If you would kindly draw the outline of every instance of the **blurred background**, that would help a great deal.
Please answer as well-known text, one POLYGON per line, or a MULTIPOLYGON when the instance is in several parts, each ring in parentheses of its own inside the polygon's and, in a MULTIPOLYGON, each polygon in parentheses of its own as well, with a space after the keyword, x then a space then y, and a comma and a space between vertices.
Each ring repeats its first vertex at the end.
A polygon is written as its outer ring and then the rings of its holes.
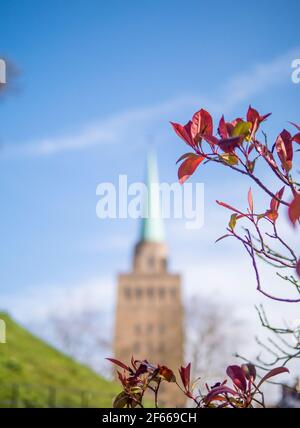
MULTIPOLYGON (((169 121, 184 123, 201 107, 208 109, 217 122, 223 112, 228 120, 245 114, 250 103, 263 114, 273 112, 263 127, 272 141, 289 120, 299 123, 300 86, 291 81, 291 61, 300 57, 298 26, 299 1, 264 0, 252 6, 245 2, 210 2, 187 0, 139 1, 53 0, 1 0, 1 55, 8 63, 7 83, 0 93, 0 192, 2 200, 0 230, 0 309, 37 336, 96 371, 105 379, 111 380, 111 368, 103 359, 111 354, 115 307, 117 273, 130 270, 133 247, 138 238, 139 222, 131 219, 100 219, 96 217, 97 185, 103 182, 118 183, 118 174, 127 174, 129 183, 143 180, 148 143, 156 149, 161 181, 171 183, 177 180, 176 160, 187 150, 171 129, 169 121)), ((186 230, 184 220, 167 220, 165 225, 171 270, 181 274, 186 317, 186 359, 190 360, 202 353, 197 370, 209 378, 223 376, 225 366, 237 361, 233 355, 238 352, 251 359, 261 352, 254 337, 265 335, 253 306, 263 303, 275 323, 284 320, 291 322, 300 317, 297 306, 272 302, 257 293, 249 259, 238 243, 228 240, 215 244, 215 240, 224 233, 230 213, 215 204, 216 199, 246 207, 249 182, 226 171, 208 165, 198 170, 190 181, 205 183, 205 220, 203 228, 195 231, 186 230)), ((0 344, 0 365, 2 396, 18 398, 20 382, 39 384, 40 379, 26 373, 17 356, 8 351, 10 335, 7 327, 7 344, 0 344)), ((53 378, 48 374, 43 384, 51 386, 45 394, 51 405, 55 395, 53 378)), ((264 282, 280 294, 280 287, 265 268, 264 282)), ((74 366, 78 379, 70 388, 78 390, 84 376, 93 376, 74 366)), ((8 326, 15 331, 18 344, 22 341, 20 327, 3 314, 8 326)), ((252 186, 256 206, 265 211, 264 200, 256 188, 252 186)), ((283 217, 281 224, 291 242, 298 242, 283 217)), ((50 368, 56 356, 45 353, 44 364, 50 368)), ((75 404, 85 404, 86 397, 79 390, 75 404)), ((276 402, 281 393, 275 387, 270 401, 276 402)), ((86 390, 97 389, 91 380, 86 380, 86 390)), ((293 379, 300 373, 299 362, 293 372, 293 379)), ((30 403, 42 394, 34 392, 30 403)), ((60 379, 66 386, 69 381, 60 379)))

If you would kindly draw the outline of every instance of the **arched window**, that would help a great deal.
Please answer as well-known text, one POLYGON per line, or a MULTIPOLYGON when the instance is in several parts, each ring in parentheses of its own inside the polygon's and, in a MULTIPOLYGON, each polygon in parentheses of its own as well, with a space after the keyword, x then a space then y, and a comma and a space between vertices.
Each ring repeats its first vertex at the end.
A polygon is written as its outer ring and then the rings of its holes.
POLYGON ((136 296, 138 299, 142 297, 142 291, 143 293, 142 288, 137 288, 136 291, 136 296))

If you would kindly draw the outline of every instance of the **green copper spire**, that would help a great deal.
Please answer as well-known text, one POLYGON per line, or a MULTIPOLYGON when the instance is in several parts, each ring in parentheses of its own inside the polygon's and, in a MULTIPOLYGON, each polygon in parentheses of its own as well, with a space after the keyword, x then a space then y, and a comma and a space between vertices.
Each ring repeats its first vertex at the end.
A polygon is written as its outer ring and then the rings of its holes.
POLYGON ((148 152, 147 158, 146 179, 146 184, 148 191, 144 199, 144 213, 145 217, 142 219, 141 236, 140 240, 148 242, 164 242, 164 232, 163 223, 161 217, 160 203, 159 184, 158 172, 157 163, 155 154, 152 150, 148 152))

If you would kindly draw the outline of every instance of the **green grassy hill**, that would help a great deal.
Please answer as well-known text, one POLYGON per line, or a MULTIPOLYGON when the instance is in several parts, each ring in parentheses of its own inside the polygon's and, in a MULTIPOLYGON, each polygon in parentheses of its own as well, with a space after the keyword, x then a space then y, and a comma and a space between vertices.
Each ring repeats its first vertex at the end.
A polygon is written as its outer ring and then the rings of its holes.
POLYGON ((0 318, 6 322, 6 344, 0 343, 0 407, 107 407, 111 407, 113 398, 119 390, 118 386, 103 379, 87 367, 76 362, 34 336, 15 322, 6 314, 0 312, 0 318))

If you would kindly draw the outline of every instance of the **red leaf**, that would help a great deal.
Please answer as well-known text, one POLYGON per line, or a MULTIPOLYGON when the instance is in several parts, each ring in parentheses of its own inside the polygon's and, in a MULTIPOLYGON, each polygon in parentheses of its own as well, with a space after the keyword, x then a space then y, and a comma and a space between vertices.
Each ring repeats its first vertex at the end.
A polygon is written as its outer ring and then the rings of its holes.
POLYGON ((273 170, 279 169, 278 168, 277 164, 274 158, 272 153, 267 149, 267 147, 256 140, 255 140, 254 144, 257 151, 268 163, 273 170))
POLYGON ((160 377, 168 382, 176 382, 176 378, 172 370, 167 367, 163 365, 164 366, 158 366, 158 376, 160 376, 160 377))
POLYGON ((260 116, 260 121, 262 122, 266 120, 272 113, 270 113, 260 116))
POLYGON ((280 158, 281 163, 284 170, 288 171, 292 168, 293 150, 292 141, 292 137, 290 133, 286 130, 284 129, 279 135, 276 140, 275 145, 276 150, 279 158, 280 158))
POLYGON ((251 105, 250 104, 247 113, 247 122, 251 122, 253 126, 257 120, 258 122, 259 120, 260 116, 257 110, 251 107, 251 105))
POLYGON ((299 144, 300 144, 300 133, 297 134, 292 137, 292 140, 299 144))
POLYGON ((288 122, 291 124, 295 127, 300 131, 300 126, 292 122, 288 122))
POLYGON ((222 150, 227 153, 233 153, 236 147, 238 147, 243 141, 244 137, 242 136, 238 136, 236 137, 232 137, 224 139, 219 140, 218 143, 218 144, 221 149, 222 150))
MULTIPOLYGON (((272 198, 270 205, 270 209, 274 211, 278 211, 279 207, 279 203, 280 204, 278 200, 274 198, 272 198)), ((277 198, 281 200, 285 189, 285 186, 283 186, 275 195, 277 198)))
POLYGON ((241 367, 245 375, 247 380, 251 380, 253 382, 255 380, 256 376, 256 369, 254 365, 250 363, 246 363, 248 364, 242 364, 242 366, 241 367))
POLYGON ((126 365, 120 361, 116 359, 112 358, 106 358, 107 360, 120 367, 128 371, 131 371, 130 367, 126 365))
POLYGON ((203 156, 199 155, 191 154, 181 165, 179 168, 178 173, 179 182, 182 184, 192 175, 200 163, 205 159, 203 156))
POLYGON ((206 395, 205 399, 205 402, 208 404, 215 399, 218 399, 218 396, 222 394, 226 394, 237 395, 237 392, 234 390, 224 385, 220 385, 220 386, 210 389, 212 390, 206 395))
POLYGON ((296 222, 296 221, 300 219, 300 193, 297 193, 292 201, 289 206, 288 213, 290 220, 294 226, 296 222))
POLYGON ((234 365, 230 366, 228 366, 226 371, 227 375, 231 378, 235 386, 239 389, 245 392, 247 388, 247 383, 245 374, 243 370, 240 366, 234 365))
POLYGON ((217 204, 218 204, 228 209, 230 209, 230 210, 240 214, 243 216, 244 216, 244 214, 235 208, 223 202, 216 200, 217 204))
POLYGON ((190 132, 190 128, 191 122, 189 122, 184 126, 181 125, 177 123, 170 122, 177 135, 181 138, 189 145, 192 147, 194 147, 194 143, 190 132))
POLYGON ((192 119, 191 128, 191 135, 193 139, 196 144, 200 141, 201 141, 202 136, 206 135, 211 136, 213 132, 213 123, 211 115, 206 111, 206 110, 202 109, 197 112, 194 115, 192 119))
POLYGON ((224 139, 229 138, 230 135, 229 134, 226 122, 225 123, 224 114, 221 118, 219 123, 218 132, 221 138, 224 139))
POLYGON ((261 379, 257 386, 257 389, 259 389, 259 388, 266 380, 270 379, 270 378, 285 372, 289 373, 289 370, 285 367, 279 367, 271 370, 261 379))
POLYGON ((182 155, 176 162, 176 164, 180 162, 186 158, 194 155, 194 153, 186 153, 182 155))
POLYGON ((252 134, 255 134, 260 124, 261 123, 267 119, 271 114, 271 113, 265 114, 267 115, 260 115, 257 110, 251 107, 251 104, 248 109, 247 116, 247 122, 251 122, 252 124, 252 134))
POLYGON ((184 387, 186 391, 189 391, 190 379, 191 363, 190 363, 185 367, 183 367, 183 365, 179 371, 180 376, 184 387))
POLYGON ((248 157, 250 155, 255 146, 252 142, 249 146, 248 151, 247 149, 248 157))
POLYGON ((216 136, 211 136, 205 135, 204 138, 211 146, 214 146, 218 144, 219 142, 218 138, 214 137, 216 136))
POLYGON ((136 369, 137 371, 137 364, 139 361, 140 360, 135 360, 133 355, 132 354, 131 360, 131 364, 135 371, 136 369))
MULTIPOLYGON (((278 216, 278 211, 280 203, 277 199, 273 198, 272 199, 270 205, 270 210, 267 211, 266 214, 269 219, 274 222, 277 220, 278 216)), ((285 186, 284 186, 275 194, 277 198, 281 200, 285 189, 285 186)))
POLYGON ((276 221, 278 218, 278 213, 277 211, 267 210, 265 214, 265 216, 271 220, 272 222, 276 222, 276 221))
POLYGON ((121 372, 117 371, 118 377, 121 382, 124 388, 126 385, 126 380, 125 376, 123 376, 121 372))
POLYGON ((251 188, 250 188, 248 192, 248 201, 250 213, 253 214, 254 207, 253 204, 253 198, 251 188))
POLYGON ((247 121, 252 123, 253 125, 257 119, 259 124, 267 119, 271 114, 271 113, 266 114, 264 115, 260 115, 257 110, 251 107, 251 104, 248 109, 247 116, 247 121))

